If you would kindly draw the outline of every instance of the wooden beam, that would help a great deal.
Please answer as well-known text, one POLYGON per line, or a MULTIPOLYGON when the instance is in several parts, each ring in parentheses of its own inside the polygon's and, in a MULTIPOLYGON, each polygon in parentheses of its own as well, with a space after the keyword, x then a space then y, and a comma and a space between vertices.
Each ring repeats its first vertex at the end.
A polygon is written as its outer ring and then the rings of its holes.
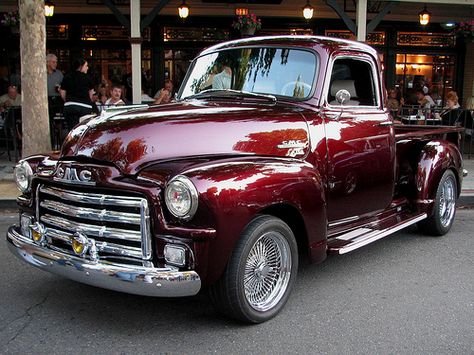
POLYGON ((141 30, 142 32, 145 27, 149 26, 162 9, 169 3, 169 0, 160 0, 148 15, 142 20, 141 25, 141 30))
POLYGON ((326 0, 326 4, 332 8, 336 12, 346 25, 347 27, 352 33, 356 34, 356 25, 352 19, 345 13, 343 8, 335 1, 337 0, 326 0))
POLYGON ((131 26, 130 22, 121 12, 115 5, 111 0, 103 0, 105 6, 109 8, 115 16, 120 23, 129 31, 131 30, 131 26))
POLYGON ((368 33, 373 32, 378 25, 384 17, 386 15, 397 5, 397 3, 393 1, 386 4, 386 6, 368 23, 367 27, 367 31, 368 33))

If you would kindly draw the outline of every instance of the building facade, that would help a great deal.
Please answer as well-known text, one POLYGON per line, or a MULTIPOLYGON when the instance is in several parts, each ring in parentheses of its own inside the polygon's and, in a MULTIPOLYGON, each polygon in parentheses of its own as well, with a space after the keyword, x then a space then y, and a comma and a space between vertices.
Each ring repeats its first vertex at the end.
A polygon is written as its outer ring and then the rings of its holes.
MULTIPOLYGON (((367 34, 367 42, 376 48, 383 63, 387 88, 398 88, 402 95, 410 101, 414 88, 427 86, 434 99, 443 102, 447 91, 456 90, 464 100, 472 95, 472 66, 466 66, 473 56, 473 47, 463 38, 454 36, 451 28, 443 27, 443 23, 434 21, 425 27, 417 23, 416 10, 410 22, 402 16, 394 14, 378 24, 374 31, 367 34)), ((131 60, 130 37, 129 31, 110 10, 99 4, 92 5, 92 0, 84 0, 88 12, 95 9, 94 13, 84 13, 72 6, 74 2, 70 1, 69 13, 63 8, 58 7, 55 15, 47 20, 47 52, 57 54, 59 61, 59 69, 67 72, 73 58, 80 56, 88 60, 91 68, 90 73, 97 84, 102 81, 119 82, 130 87, 131 60)), ((191 15, 184 21, 175 14, 177 4, 168 4, 142 32, 141 54, 142 88, 152 96, 166 79, 171 79, 177 88, 180 84, 191 61, 202 49, 219 42, 240 37, 241 33, 231 27, 236 16, 227 13, 235 11, 235 6, 223 12, 217 4, 215 11, 193 16, 191 1, 191 15)), ((277 16, 265 16, 266 4, 255 5, 248 11, 259 14, 263 27, 254 35, 322 35, 356 40, 355 34, 348 30, 345 22, 322 2, 318 6, 325 6, 326 15, 333 18, 317 18, 307 21, 300 16, 283 16, 279 11, 277 16)), ((5 41, 0 42, 0 63, 11 79, 19 74, 19 35, 3 25, 0 32, 5 41)), ((126 13, 128 5, 119 0, 117 9, 126 13)), ((344 10, 350 14, 352 10, 344 0, 344 10)), ((465 6, 464 14, 472 13, 472 6, 465 6)), ((286 6, 281 1, 273 7, 286 6)), ((421 5, 409 4, 414 8, 421 5)), ((142 17, 147 10, 143 8, 142 17)))

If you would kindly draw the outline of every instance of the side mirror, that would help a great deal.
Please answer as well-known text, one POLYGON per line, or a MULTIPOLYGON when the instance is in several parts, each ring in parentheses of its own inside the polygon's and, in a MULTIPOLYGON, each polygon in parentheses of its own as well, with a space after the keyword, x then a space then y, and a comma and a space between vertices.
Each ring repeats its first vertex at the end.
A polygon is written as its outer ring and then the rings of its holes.
POLYGON ((351 96, 348 90, 342 89, 338 91, 337 92, 335 96, 336 101, 343 105, 343 104, 351 99, 351 96))

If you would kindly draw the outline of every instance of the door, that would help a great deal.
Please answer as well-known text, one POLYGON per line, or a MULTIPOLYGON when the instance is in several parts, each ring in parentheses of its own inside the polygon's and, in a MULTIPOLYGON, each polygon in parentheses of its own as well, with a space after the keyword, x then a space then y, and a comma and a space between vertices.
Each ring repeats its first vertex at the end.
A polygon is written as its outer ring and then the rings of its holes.
POLYGON ((323 110, 325 122, 328 155, 327 160, 327 211, 328 221, 333 223, 341 220, 356 218, 382 210, 389 206, 393 196, 395 173, 395 156, 394 133, 391 119, 384 109, 382 103, 380 76, 375 59, 365 54, 343 53, 333 58, 331 79, 326 86, 326 98, 323 110), (336 100, 336 93, 340 90, 347 90, 351 98, 341 103, 336 100))

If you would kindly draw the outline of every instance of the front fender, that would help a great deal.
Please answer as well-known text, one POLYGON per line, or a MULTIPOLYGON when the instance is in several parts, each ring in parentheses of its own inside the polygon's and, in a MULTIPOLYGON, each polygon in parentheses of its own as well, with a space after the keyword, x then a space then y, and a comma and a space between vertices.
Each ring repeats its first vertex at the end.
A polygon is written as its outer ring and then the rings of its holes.
POLYGON ((416 173, 417 203, 420 212, 425 212, 431 214, 438 185, 444 171, 450 169, 454 171, 458 184, 458 197, 460 193, 462 181, 462 156, 457 146, 450 142, 442 140, 433 140, 426 144, 421 151, 416 173))
POLYGON ((326 222, 324 192, 322 180, 318 171, 310 164, 294 159, 282 159, 260 158, 253 157, 245 160, 230 160, 205 164, 198 167, 188 169, 182 173, 191 179, 199 192, 200 205, 198 210, 202 209, 211 214, 216 232, 216 238, 209 244, 206 283, 212 283, 220 277, 226 266, 233 249, 246 225, 258 214, 272 206, 287 206, 297 210, 301 216, 304 223, 310 249, 325 250, 326 222))

